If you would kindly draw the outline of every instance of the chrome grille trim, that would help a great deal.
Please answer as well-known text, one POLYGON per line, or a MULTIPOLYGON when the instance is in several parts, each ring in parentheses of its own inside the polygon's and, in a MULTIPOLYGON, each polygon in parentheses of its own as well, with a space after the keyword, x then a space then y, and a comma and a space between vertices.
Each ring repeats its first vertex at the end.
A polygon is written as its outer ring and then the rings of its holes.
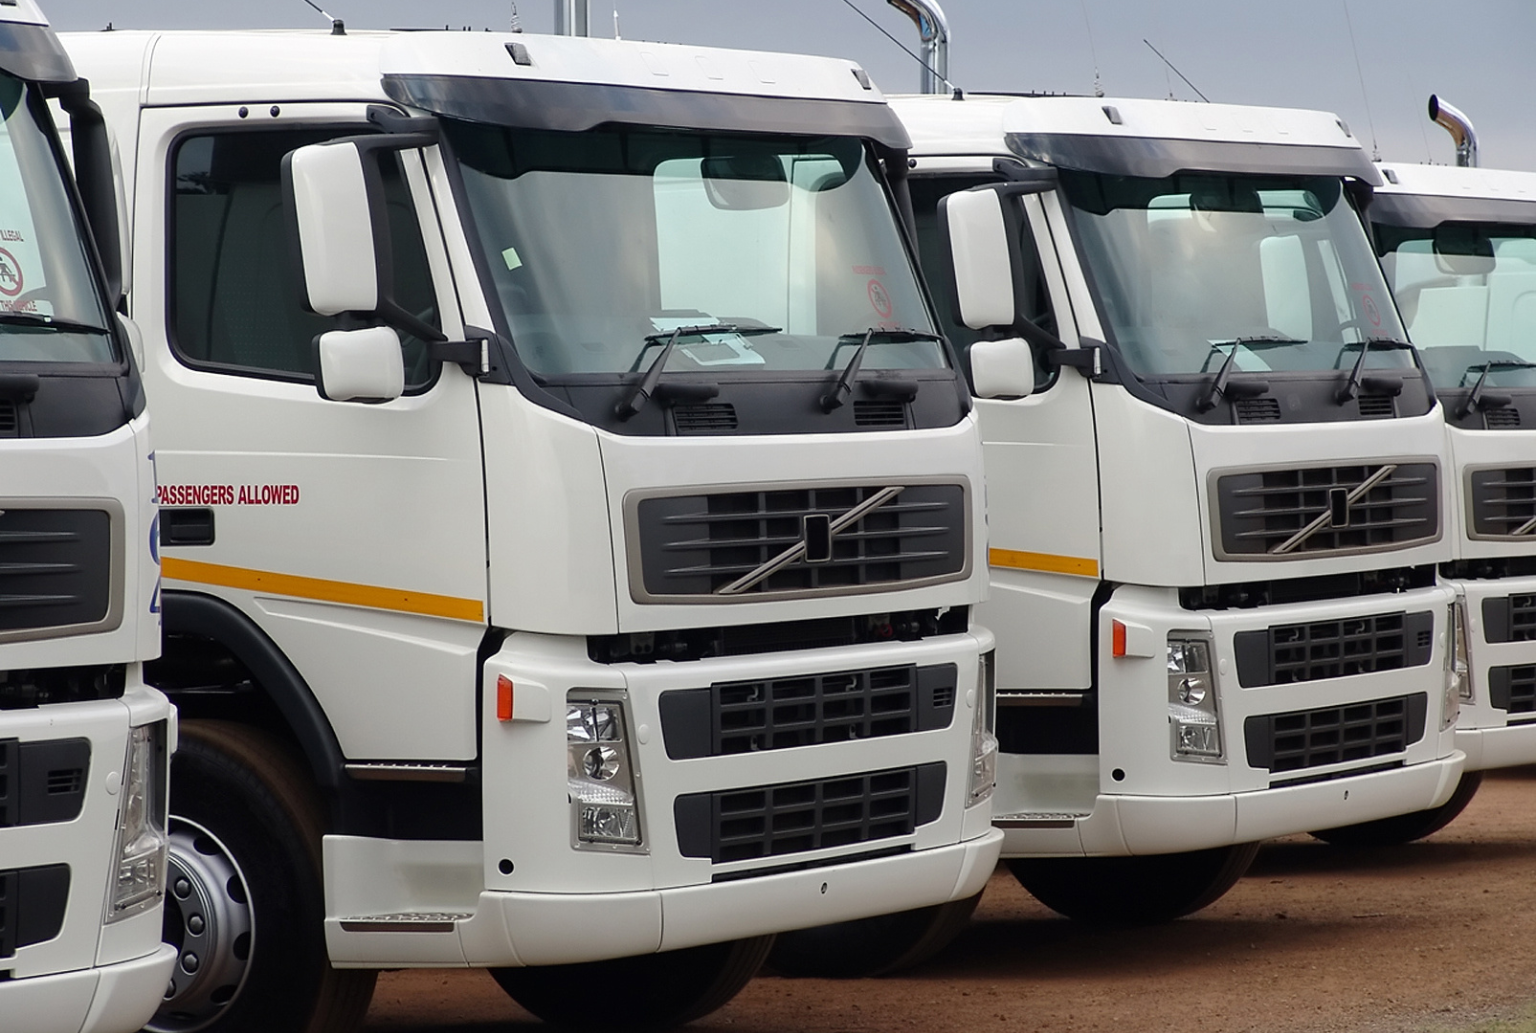
POLYGON ((1467 504, 1468 537, 1476 540, 1525 541, 1536 543, 1536 466, 1500 467, 1467 467, 1464 475, 1467 504))

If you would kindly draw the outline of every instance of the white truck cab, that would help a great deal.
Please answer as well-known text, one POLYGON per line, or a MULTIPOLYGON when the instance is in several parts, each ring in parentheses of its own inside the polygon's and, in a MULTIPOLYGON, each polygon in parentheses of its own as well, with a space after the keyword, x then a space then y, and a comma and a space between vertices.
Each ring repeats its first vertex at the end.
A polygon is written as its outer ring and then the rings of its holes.
POLYGON ((911 182, 926 269, 952 338, 967 354, 986 450, 992 597, 978 612, 1002 643, 997 659, 999 766, 994 820, 1005 833, 1004 856, 1026 887, 1059 912, 1103 920, 1155 921, 1194 911, 1230 888, 1264 838, 1354 824, 1444 804, 1462 772, 1447 635, 1451 593, 1435 576, 1453 548, 1440 488, 1449 471, 1442 418, 1371 253, 1356 203, 1380 178, 1340 121, 1325 113, 1139 100, 975 96, 892 100, 913 138, 911 182))
POLYGON ((844 61, 616 41, 480 33, 108 33, 65 37, 121 141, 134 230, 132 311, 144 330, 148 390, 157 405, 167 648, 153 675, 186 716, 172 808, 172 869, 189 887, 168 921, 200 963, 181 967, 154 1030, 347 1028, 365 1010, 375 969, 485 966, 520 1004, 555 1021, 654 1026, 703 1014, 743 986, 778 931, 820 927, 810 941, 787 938, 774 962, 887 967, 929 949, 970 909, 995 864, 1001 834, 991 828, 990 635, 969 619, 986 590, 981 451, 968 391, 931 314, 900 218, 908 137, 862 70, 844 61), (189 915, 212 912, 219 925, 193 930, 189 915))
POLYGON ((1426 835, 1455 817, 1475 793, 1483 770, 1536 762, 1536 539, 1536 460, 1530 435, 1536 422, 1536 210, 1536 173, 1492 169, 1387 163, 1379 166, 1384 180, 1367 211, 1384 272, 1441 401, 1447 428, 1451 473, 1446 478, 1448 531, 1455 557, 1441 566, 1442 581, 1456 591, 1466 671, 1455 744, 1468 756, 1466 771, 1452 805, 1401 820, 1376 832, 1375 842, 1403 841, 1426 835))
POLYGON ((160 634, 153 463, 141 378, 133 353, 134 328, 113 311, 122 293, 115 190, 105 123, 33 0, 11 0, 0 8, 0 1028, 28 1033, 128 1033, 143 1026, 164 995, 177 952, 161 942, 167 847, 167 761, 176 744, 176 716, 165 696, 144 684, 142 663, 158 655, 160 634), (49 111, 50 98, 69 114, 76 180, 49 111))

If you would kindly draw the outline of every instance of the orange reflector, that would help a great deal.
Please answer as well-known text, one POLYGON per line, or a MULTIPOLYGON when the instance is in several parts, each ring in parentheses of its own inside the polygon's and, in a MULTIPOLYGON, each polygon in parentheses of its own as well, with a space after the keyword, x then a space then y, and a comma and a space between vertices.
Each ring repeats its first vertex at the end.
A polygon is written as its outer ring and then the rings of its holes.
POLYGON ((507 722, 513 720, 513 682, 504 675, 498 675, 497 682, 497 717, 499 721, 507 722))
POLYGON ((1125 624, 1118 620, 1112 620, 1112 656, 1118 658, 1126 656, 1127 641, 1127 629, 1125 624))

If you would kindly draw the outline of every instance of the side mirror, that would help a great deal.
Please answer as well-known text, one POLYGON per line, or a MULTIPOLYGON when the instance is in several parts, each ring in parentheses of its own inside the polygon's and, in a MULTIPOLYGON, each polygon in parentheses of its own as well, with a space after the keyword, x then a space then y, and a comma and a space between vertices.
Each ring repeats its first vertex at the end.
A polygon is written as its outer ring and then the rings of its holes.
POLYGON ((367 329, 325 332, 315 338, 317 380, 315 385, 323 398, 339 401, 389 401, 400 397, 404 390, 404 362, 400 339, 396 331, 388 327, 373 327, 367 329))
POLYGON ((1002 340, 978 341, 971 345, 968 353, 971 366, 973 389, 976 396, 982 398, 1021 398, 1030 395, 1034 389, 1035 374, 1032 348, 1026 340, 1016 338, 1002 340))
POLYGON ((1012 268, 1006 223, 998 191, 983 189, 952 194, 940 200, 938 212, 950 254, 957 313, 965 324, 973 329, 1014 325, 1016 312, 1012 268))
POLYGON ((362 153, 353 141, 342 141, 304 146, 285 156, 282 168, 283 188, 297 233, 303 296, 310 311, 332 317, 345 312, 371 313, 378 309, 381 298, 377 252, 378 241, 385 236, 375 224, 376 205, 370 203, 370 187, 362 153))

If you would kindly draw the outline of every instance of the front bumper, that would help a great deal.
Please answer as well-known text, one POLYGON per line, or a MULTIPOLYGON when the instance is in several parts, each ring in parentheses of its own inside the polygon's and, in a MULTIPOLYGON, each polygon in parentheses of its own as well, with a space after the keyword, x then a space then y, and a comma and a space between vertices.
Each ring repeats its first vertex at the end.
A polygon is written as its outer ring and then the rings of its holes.
POLYGON ((156 951, 144 957, 125 962, 52 975, 0 982, 0 1014, 4 1020, 4 1028, 22 1033, 132 1033, 148 1022, 161 1002, 177 956, 176 947, 163 943, 156 951))
POLYGON ((1467 771, 1536 763, 1536 702, 1528 698, 1514 699, 1507 709, 1493 704, 1490 693, 1495 671, 1503 671, 1502 677, 1529 684, 1536 675, 1536 640, 1490 642, 1484 605, 1522 596, 1536 596, 1536 576, 1446 582, 1464 603, 1468 621, 1469 668, 1473 698, 1462 703, 1456 730, 1456 747, 1468 754, 1467 771))

